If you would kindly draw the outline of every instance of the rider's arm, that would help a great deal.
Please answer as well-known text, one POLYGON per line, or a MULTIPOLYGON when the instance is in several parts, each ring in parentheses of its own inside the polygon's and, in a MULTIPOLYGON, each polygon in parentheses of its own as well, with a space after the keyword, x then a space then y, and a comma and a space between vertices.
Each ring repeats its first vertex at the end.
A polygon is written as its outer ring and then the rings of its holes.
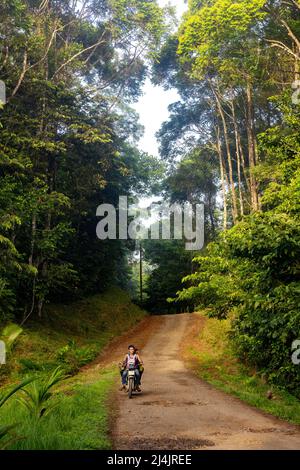
POLYGON ((138 357, 139 364, 143 364, 143 362, 139 354, 137 354, 137 359, 138 357))
POLYGON ((125 364, 124 363, 124 359, 121 360, 121 362, 120 360, 118 364, 120 368, 123 368, 125 364))

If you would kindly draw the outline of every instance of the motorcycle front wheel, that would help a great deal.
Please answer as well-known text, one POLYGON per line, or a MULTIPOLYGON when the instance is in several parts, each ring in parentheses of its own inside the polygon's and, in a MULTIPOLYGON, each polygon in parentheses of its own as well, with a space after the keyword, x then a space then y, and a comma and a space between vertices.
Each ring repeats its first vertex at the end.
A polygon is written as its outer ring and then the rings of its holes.
POLYGON ((128 385, 128 397, 131 398, 132 398, 132 394, 134 385, 134 380, 132 377, 130 380, 129 378, 128 385))

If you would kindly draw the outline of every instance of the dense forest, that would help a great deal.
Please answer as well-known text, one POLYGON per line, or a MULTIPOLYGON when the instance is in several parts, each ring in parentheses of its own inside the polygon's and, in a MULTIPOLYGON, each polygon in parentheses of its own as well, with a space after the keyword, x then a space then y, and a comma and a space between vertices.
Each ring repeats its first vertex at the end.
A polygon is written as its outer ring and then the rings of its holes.
MULTIPOLYGON (((188 10, 177 32, 169 36, 161 49, 159 61, 153 66, 153 79, 167 88, 176 87, 182 99, 171 106, 170 118, 162 127, 159 133, 162 157, 168 162, 168 176, 164 183, 165 191, 173 201, 203 201, 206 208, 206 249, 194 257, 194 263, 183 280, 185 284, 168 301, 190 303, 198 308, 207 308, 210 316, 221 318, 230 317, 232 321, 231 335, 238 357, 265 372, 271 380, 300 394, 300 369, 291 360, 292 343, 300 337, 300 198, 300 115, 299 111, 300 65, 300 2, 296 0, 284 1, 244 1, 214 0, 204 1, 190 0, 188 10)), ((162 246, 161 262, 153 273, 152 285, 164 271, 165 260, 169 258, 168 249, 162 246)))
POLYGON ((1 253, 0 276, 0 321, 13 317, 24 322, 32 315, 42 316, 45 302, 70 300, 103 290, 112 283, 126 286, 130 276, 126 255, 131 247, 118 241, 99 241, 96 236, 96 209, 102 202, 116 205, 120 194, 131 196, 146 192, 161 170, 159 162, 137 149, 136 143, 142 131, 136 114, 130 106, 139 96, 149 65, 156 56, 163 38, 167 33, 165 17, 167 11, 163 11, 152 1, 73 1, 5 0, 0 7, 1 78, 7 88, 7 104, 0 110, 0 247, 1 253))
POLYGON ((96 207, 102 203, 118 204, 119 195, 135 196, 157 194, 172 202, 205 203, 205 249, 191 255, 180 241, 148 241, 143 248, 143 256, 150 268, 145 289, 145 306, 155 314, 207 308, 208 315, 232 320, 231 337, 239 358, 266 373, 269 379, 300 396, 300 368, 291 362, 292 343, 300 337, 300 5, 299 0, 189 0, 187 11, 175 29, 172 8, 161 9, 155 0, 3 0, 0 7, 0 78, 7 86, 7 103, 0 110, 0 323, 12 319, 22 323, 35 316, 42 318, 44 303, 65 302, 97 293, 114 284, 129 288, 132 281, 130 257, 135 248, 133 242, 117 240, 99 241, 96 237, 96 207), (132 105, 138 98, 147 75, 156 84, 179 91, 180 100, 170 106, 170 117, 159 130, 160 160, 140 151, 137 144, 142 132, 132 105))

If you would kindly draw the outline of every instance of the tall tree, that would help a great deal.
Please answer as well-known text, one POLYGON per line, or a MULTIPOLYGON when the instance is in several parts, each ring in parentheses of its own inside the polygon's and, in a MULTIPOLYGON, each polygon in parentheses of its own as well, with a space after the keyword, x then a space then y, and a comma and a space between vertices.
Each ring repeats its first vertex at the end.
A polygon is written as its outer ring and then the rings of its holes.
POLYGON ((130 151, 140 131, 128 109, 130 103, 139 96, 146 71, 166 30, 165 11, 160 9, 156 1, 124 0, 89 0, 84 2, 69 0, 4 0, 0 7, 0 73, 7 86, 8 105, 1 112, 0 144, 1 194, 2 201, 0 227, 5 255, 2 259, 2 290, 5 302, 16 300, 24 321, 36 311, 41 317, 44 303, 54 298, 67 298, 101 289, 117 277, 119 260, 126 256, 126 247, 117 242, 110 244, 96 240, 96 207, 103 202, 116 203, 120 194, 134 192, 133 181, 141 185, 148 177, 145 168, 137 174, 137 161, 142 158, 137 150, 130 151))

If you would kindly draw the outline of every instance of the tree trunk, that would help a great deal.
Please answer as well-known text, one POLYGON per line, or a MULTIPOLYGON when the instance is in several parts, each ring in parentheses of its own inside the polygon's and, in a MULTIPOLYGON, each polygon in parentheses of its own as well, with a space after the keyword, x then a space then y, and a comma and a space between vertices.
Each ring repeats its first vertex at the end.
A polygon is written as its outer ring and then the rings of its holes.
POLYGON ((238 134, 238 139, 239 151, 241 159, 241 164, 244 178, 247 188, 250 194, 250 183, 249 178, 246 171, 246 166, 244 153, 243 148, 241 141, 241 137, 239 131, 238 134))
POLYGON ((247 105, 246 122, 248 141, 248 153, 249 157, 250 177, 250 183, 251 205, 252 211, 256 212, 259 208, 258 196, 257 183, 255 176, 253 174, 253 169, 255 168, 257 159, 256 152, 256 142, 254 126, 253 98, 253 93, 252 86, 249 80, 247 82, 246 93, 247 105))
POLYGON ((236 153, 237 163, 238 181, 239 195, 240 211, 242 217, 244 214, 243 191, 242 190, 241 167, 241 160, 239 144, 238 131, 238 126, 237 124, 235 110, 233 100, 230 105, 231 109, 234 127, 235 139, 236 153))
POLYGON ((213 237, 215 234, 215 223, 214 219, 213 204, 213 198, 212 194, 209 194, 208 199, 208 207, 209 215, 211 226, 213 237))
POLYGON ((42 316, 42 312, 44 303, 44 299, 39 299, 38 301, 37 308, 38 316, 41 320, 42 316))
POLYGON ((36 234, 36 222, 37 224, 36 212, 34 212, 32 216, 31 229, 31 249, 28 263, 29 263, 30 266, 33 266, 33 261, 35 244, 36 234))
POLYGON ((215 94, 217 105, 218 110, 222 121, 224 134, 227 158, 228 163, 229 177, 231 193, 232 207, 233 222, 236 224, 238 217, 237 199, 233 176, 232 159, 230 149, 230 145, 229 141, 228 130, 225 116, 218 93, 215 90, 215 94))
POLYGON ((224 170, 224 162, 222 153, 222 149, 220 136, 220 132, 219 125, 216 130, 217 140, 217 151, 219 158, 220 171, 221 181, 223 200, 223 227, 225 231, 227 228, 227 199, 226 188, 224 170))

